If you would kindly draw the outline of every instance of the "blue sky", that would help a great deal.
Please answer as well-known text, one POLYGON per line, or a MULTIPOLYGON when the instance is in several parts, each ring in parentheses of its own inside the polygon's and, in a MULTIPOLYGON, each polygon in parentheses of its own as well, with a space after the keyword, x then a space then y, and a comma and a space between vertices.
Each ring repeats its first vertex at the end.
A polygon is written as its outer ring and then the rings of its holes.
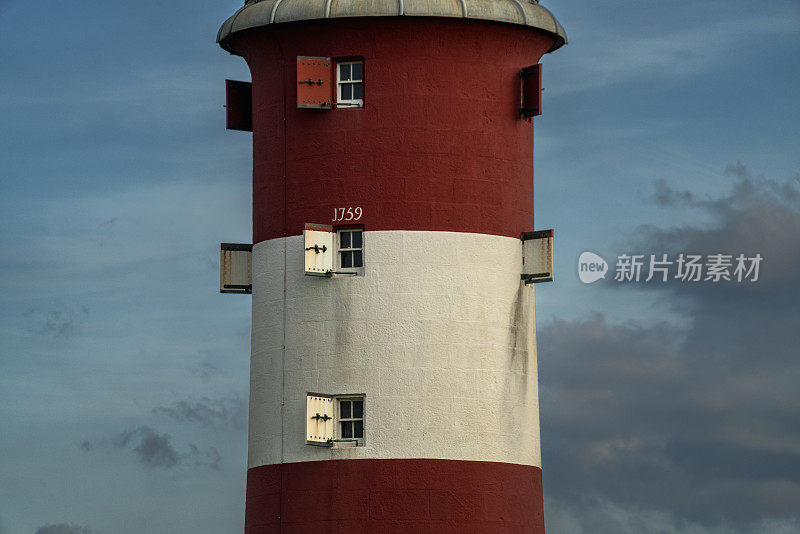
MULTIPOLYGON (((800 4, 795 0, 755 4, 741 0, 681 2, 564 0, 545 4, 566 28, 571 43, 543 60, 544 114, 535 120, 536 227, 556 229, 556 283, 537 287, 546 515, 552 532, 779 533, 800 531, 800 430, 797 425, 799 363, 794 362, 797 284, 800 156, 800 4), (581 285, 576 276, 576 258, 585 249, 612 257, 637 247, 651 253, 763 249, 765 276, 758 287, 624 287, 609 283, 581 285), (673 195, 657 201, 657 182, 673 195), (676 498, 696 491, 695 500, 676 498)), ((214 44, 217 27, 241 4, 237 1, 29 2, 0 0, 0 156, 3 160, 0 237, 0 534, 237 532, 243 525, 250 298, 218 294, 218 243, 250 241, 251 136, 224 130, 224 78, 250 79, 244 62, 214 44)))

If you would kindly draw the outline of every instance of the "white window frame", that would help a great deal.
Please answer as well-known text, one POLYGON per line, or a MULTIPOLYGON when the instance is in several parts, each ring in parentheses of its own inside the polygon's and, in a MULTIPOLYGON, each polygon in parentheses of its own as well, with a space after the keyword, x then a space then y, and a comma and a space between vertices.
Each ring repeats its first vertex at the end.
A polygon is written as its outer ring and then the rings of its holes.
POLYGON ((348 108, 363 108, 364 106, 363 92, 364 86, 364 64, 363 60, 347 60, 343 61, 336 61, 335 63, 337 88, 337 96, 336 103, 337 107, 348 108), (362 72, 361 79, 356 80, 351 78, 350 80, 341 80, 341 71, 340 66, 345 65, 352 65, 355 64, 360 64, 362 67, 362 72), (347 99, 342 98, 342 89, 343 85, 354 85, 358 83, 362 88, 362 98, 358 99, 353 98, 347 99))
MULTIPOLYGON (((365 260, 364 254, 366 233, 362 227, 342 227, 340 228, 335 228, 335 235, 334 240, 335 244, 334 273, 350 275, 363 275, 365 260), (341 247, 341 234, 347 232, 354 232, 357 231, 361 233, 361 247, 349 247, 345 248, 341 247), (361 251, 361 267, 343 267, 342 262, 342 252, 360 251, 361 251)), ((352 235, 350 244, 352 245, 352 235)))
MULTIPOLYGON (((345 442, 339 441, 336 442, 337 446, 364 446, 366 434, 366 407, 365 394, 352 394, 348 395, 338 395, 334 397, 335 404, 334 419, 335 419, 334 432, 335 439, 355 439, 356 441, 345 442), (362 401, 362 418, 356 418, 352 417, 348 418, 341 418, 341 402, 362 401), (351 422, 354 421, 362 421, 362 436, 359 438, 342 438, 341 422, 351 422)), ((351 417, 352 415, 352 403, 351 405, 351 417)))

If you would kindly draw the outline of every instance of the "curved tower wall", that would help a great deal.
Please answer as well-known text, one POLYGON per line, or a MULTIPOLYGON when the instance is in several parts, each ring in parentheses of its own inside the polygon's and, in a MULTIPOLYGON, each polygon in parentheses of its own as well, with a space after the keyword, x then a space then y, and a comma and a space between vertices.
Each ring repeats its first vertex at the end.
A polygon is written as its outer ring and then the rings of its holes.
POLYGON ((246 533, 289 532, 544 532, 543 521, 533 288, 521 283, 521 232, 533 229, 533 127, 519 118, 519 72, 554 47, 554 36, 525 27, 486 21, 388 17, 295 22, 262 27, 230 35, 225 45, 245 58, 252 72, 254 165, 253 314, 246 533), (334 224, 335 208, 361 207, 364 232, 364 272, 360 276, 320 278, 303 275, 304 223, 334 224), (298 56, 357 57, 364 61, 364 108, 321 111, 296 108, 298 56), (306 393, 365 394, 364 446, 315 447, 305 444, 306 393))

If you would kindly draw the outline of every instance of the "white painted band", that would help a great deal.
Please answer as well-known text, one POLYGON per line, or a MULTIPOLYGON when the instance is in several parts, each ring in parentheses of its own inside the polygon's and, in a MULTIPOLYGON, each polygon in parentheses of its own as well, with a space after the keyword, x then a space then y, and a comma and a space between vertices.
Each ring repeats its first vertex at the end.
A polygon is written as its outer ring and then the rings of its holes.
POLYGON ((364 233, 364 276, 329 278, 303 276, 303 237, 297 236, 265 241, 253 246, 253 320, 249 444, 249 467, 278 463, 348 458, 429 458, 494 461, 540 466, 540 449, 533 288, 520 282, 522 245, 519 239, 489 235, 447 232, 379 231, 364 233), (306 392, 329 394, 365 394, 365 447, 313 447, 305 444, 306 392), (281 422, 281 401, 285 405, 281 422))

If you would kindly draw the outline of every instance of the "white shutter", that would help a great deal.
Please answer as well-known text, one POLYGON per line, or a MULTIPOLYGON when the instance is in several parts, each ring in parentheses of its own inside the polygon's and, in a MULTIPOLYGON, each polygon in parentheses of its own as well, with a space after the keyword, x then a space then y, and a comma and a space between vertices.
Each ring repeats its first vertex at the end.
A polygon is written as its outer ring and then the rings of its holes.
POLYGON ((333 271, 334 259, 334 253, 333 249, 334 241, 334 236, 333 227, 329 225, 315 224, 306 223, 304 231, 304 270, 306 275, 323 276, 331 276, 333 271))
POLYGON ((526 284, 533 283, 554 281, 553 260, 553 229, 550 230, 527 232, 523 233, 521 237, 523 245, 523 266, 522 279, 526 284))
POLYGON ((220 270, 220 293, 241 293, 248 294, 252 293, 252 269, 251 264, 252 248, 252 244, 221 243, 220 270))
POLYGON ((312 393, 307 393, 306 433, 306 443, 312 445, 322 445, 331 446, 334 435, 334 406, 333 397, 328 395, 312 393))

